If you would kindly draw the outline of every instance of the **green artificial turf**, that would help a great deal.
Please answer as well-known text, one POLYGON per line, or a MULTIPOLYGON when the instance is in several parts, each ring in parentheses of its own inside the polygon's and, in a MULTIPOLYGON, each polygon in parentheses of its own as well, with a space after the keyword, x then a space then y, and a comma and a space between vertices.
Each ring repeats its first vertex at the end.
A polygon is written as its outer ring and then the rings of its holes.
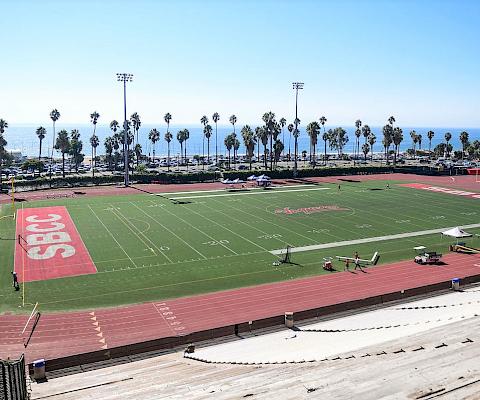
MULTIPOLYGON (((66 206, 98 270, 97 274, 25 283, 27 304, 40 302, 42 310, 56 311, 118 305, 190 295, 328 273, 322 269, 323 257, 350 256, 357 250, 363 258, 370 258, 376 250, 381 254, 379 264, 413 258, 413 246, 422 245, 445 253, 451 241, 438 234, 296 253, 291 256, 295 264, 271 265, 277 258, 268 251, 285 248, 287 244, 295 247, 477 223, 479 213, 478 200, 398 186, 390 181, 390 189, 385 189, 386 182, 373 181, 369 182, 345 182, 338 191, 337 185, 327 184, 232 193, 225 191, 155 195, 143 193, 134 196, 90 197, 19 203, 18 207, 66 206), (334 205, 348 210, 288 215, 275 213, 275 209, 326 206, 334 205)), ((12 290, 10 272, 13 268, 13 240, 0 240, 0 312, 20 310, 21 296, 12 290)), ((0 218, 0 238, 12 238, 16 235, 13 218, 0 218)), ((10 205, 4 205, 1 211, 2 217, 11 213, 10 205)), ((470 244, 480 246, 479 238, 468 239, 470 244)), ((334 267, 341 271, 344 265, 334 260, 334 267)), ((480 233, 480 229, 469 229, 473 233, 480 233)))

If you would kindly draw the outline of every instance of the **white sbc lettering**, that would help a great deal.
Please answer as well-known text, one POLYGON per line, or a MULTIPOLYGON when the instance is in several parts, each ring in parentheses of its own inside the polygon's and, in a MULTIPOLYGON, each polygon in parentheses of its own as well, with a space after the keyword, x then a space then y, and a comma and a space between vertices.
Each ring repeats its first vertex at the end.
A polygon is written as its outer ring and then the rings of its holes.
POLYGON ((43 219, 38 219, 38 215, 34 215, 26 217, 26 221, 29 222, 36 222, 40 223, 45 222, 51 222, 56 221, 61 219, 61 216, 57 214, 46 214, 51 218, 43 219))
POLYGON ((48 228, 41 228, 37 227, 41 224, 32 224, 27 226, 25 230, 32 232, 49 232, 58 231, 65 228, 65 225, 61 223, 57 222, 51 222, 52 227, 48 228))
POLYGON ((55 256, 57 251, 61 251, 62 258, 72 257, 75 253, 75 249, 73 246, 66 244, 58 244, 56 245, 52 245, 47 247, 44 253, 41 253, 41 248, 37 246, 38 247, 33 247, 29 249, 27 253, 29 258, 36 260, 44 260, 49 259, 55 256))
POLYGON ((35 234, 27 235, 26 238, 27 243, 29 246, 40 245, 50 244, 54 243, 58 243, 71 242, 71 238, 69 234, 65 232, 49 232, 51 233, 39 234, 35 234))

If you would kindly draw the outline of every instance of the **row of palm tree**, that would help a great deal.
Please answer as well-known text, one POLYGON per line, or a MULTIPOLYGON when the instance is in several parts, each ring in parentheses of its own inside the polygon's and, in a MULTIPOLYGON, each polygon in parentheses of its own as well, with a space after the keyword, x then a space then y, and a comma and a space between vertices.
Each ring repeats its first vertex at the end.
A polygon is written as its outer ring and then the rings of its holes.
POLYGON ((3 119, 0 118, 0 190, 2 187, 2 168, 3 160, 5 157, 6 152, 5 150, 7 143, 6 139, 4 138, 4 134, 6 130, 8 127, 8 122, 3 119))

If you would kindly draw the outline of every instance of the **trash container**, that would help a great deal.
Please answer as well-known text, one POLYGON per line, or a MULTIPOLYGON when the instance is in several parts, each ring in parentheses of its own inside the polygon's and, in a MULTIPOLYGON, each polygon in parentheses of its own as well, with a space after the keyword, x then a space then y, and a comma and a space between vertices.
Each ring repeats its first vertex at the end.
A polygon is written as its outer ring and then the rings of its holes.
POLYGON ((460 279, 458 278, 453 278, 451 282, 452 284, 452 288, 455 292, 456 291, 460 290, 460 279))
POLYGON ((285 324, 287 328, 293 328, 294 326, 294 321, 293 312, 285 312, 285 324))
POLYGON ((33 370, 34 374, 33 376, 35 380, 40 380, 45 379, 46 375, 45 374, 45 360, 43 359, 38 359, 40 360, 33 361, 33 370))

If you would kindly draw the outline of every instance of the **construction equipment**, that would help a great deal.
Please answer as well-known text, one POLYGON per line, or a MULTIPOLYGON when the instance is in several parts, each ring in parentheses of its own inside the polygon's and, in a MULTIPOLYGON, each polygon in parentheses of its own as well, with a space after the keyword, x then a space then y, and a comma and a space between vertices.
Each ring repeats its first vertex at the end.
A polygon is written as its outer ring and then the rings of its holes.
POLYGON ((450 246, 452 251, 458 252, 461 253, 474 254, 478 254, 480 253, 480 249, 469 246, 468 246, 464 243, 457 243, 457 244, 450 246))

